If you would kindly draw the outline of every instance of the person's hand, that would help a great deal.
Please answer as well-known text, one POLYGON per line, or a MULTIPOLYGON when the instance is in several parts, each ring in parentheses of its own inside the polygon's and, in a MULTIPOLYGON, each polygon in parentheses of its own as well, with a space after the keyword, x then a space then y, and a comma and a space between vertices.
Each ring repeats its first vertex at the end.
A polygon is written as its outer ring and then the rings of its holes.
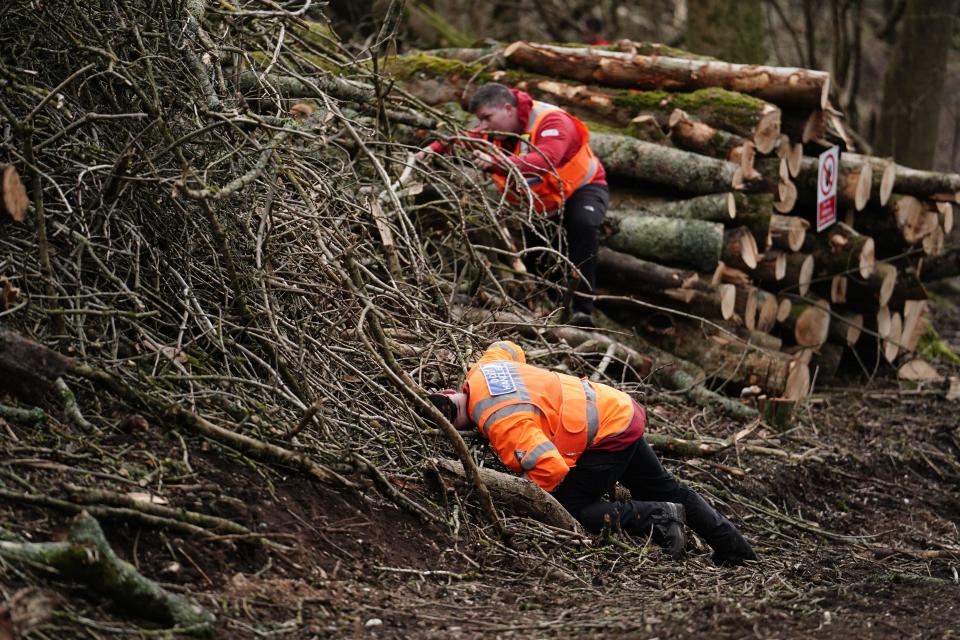
POLYGON ((423 148, 415 154, 415 161, 418 163, 423 163, 431 158, 436 152, 432 148, 428 146, 423 148))
POLYGON ((482 170, 490 170, 496 163, 494 157, 488 153, 478 150, 474 150, 473 153, 474 164, 482 170))

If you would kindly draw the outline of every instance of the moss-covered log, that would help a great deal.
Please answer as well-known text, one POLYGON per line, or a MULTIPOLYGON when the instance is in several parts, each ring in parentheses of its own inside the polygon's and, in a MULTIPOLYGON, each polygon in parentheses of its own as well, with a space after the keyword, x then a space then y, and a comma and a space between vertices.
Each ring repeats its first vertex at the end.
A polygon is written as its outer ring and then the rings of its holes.
POLYGON ((598 133, 591 136, 589 144, 610 174, 671 187, 690 194, 708 194, 725 193, 743 186, 742 175, 738 166, 728 162, 637 140, 626 136, 598 133))
POLYGON ((515 42, 503 52, 509 64, 552 76, 570 78, 581 82, 640 89, 683 90, 717 87, 750 94, 772 102, 810 109, 826 107, 831 76, 826 72, 795 68, 734 64, 725 62, 656 56, 645 56, 621 52, 601 51, 590 48, 575 48, 515 42))
POLYGON ((680 200, 649 205, 642 210, 635 211, 637 215, 650 215, 668 218, 693 219, 728 224, 737 217, 736 202, 733 193, 722 193, 718 194, 711 194, 680 200))
POLYGON ((603 244, 613 249, 662 264, 688 264, 701 271, 712 271, 719 261, 724 239, 724 228, 721 224, 697 220, 690 220, 633 215, 618 218, 613 215, 608 215, 607 234, 602 240, 603 244))
POLYGON ((675 109, 668 122, 671 133, 671 139, 677 147, 697 153, 730 161, 740 166, 746 178, 752 178, 755 171, 753 167, 756 149, 754 143, 739 135, 718 129, 679 109, 675 109))
POLYGON ((53 568, 63 579, 85 585, 90 591, 115 603, 132 614, 170 626, 176 626, 180 632, 198 635, 210 635, 214 616, 183 596, 166 591, 157 583, 140 574, 134 566, 118 558, 106 540, 96 519, 84 511, 75 518, 65 541, 44 543, 0 542, 0 557, 53 568))

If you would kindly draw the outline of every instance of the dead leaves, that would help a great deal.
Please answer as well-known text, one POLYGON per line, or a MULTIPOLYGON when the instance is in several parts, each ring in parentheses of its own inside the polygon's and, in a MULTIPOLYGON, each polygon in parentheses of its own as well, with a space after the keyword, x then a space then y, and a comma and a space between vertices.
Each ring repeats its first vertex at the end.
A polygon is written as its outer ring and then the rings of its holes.
POLYGON ((20 295, 20 289, 12 284, 5 276, 0 276, 0 311, 3 311, 14 306, 19 301, 20 295))
POLYGON ((29 204, 29 200, 24 186, 14 165, 8 165, 3 169, 2 182, 2 200, 4 208, 13 219, 18 222, 22 222, 25 218, 29 204))

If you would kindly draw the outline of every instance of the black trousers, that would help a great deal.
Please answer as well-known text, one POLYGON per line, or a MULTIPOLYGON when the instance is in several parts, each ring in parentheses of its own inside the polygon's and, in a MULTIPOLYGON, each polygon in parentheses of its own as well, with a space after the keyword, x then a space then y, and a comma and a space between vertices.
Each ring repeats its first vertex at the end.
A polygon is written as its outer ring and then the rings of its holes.
MULTIPOLYGON (((562 225, 565 229, 568 247, 568 257, 572 263, 578 267, 583 277, 578 284, 572 306, 574 312, 590 313, 593 308, 593 301, 584 295, 591 295, 596 284, 597 258, 600 230, 609 202, 609 188, 605 185, 589 184, 574 192, 566 201, 562 213, 562 225)), ((537 263, 538 253, 527 254, 525 261, 527 268, 536 274, 541 271, 537 263)), ((542 244, 542 240, 528 233, 525 237, 528 246, 537 246, 542 244)))
POLYGON ((655 453, 645 439, 641 438, 627 449, 615 452, 587 451, 579 459, 574 467, 552 494, 589 532, 597 533, 602 529, 605 517, 628 533, 645 534, 649 527, 650 501, 673 502, 685 506, 687 525, 720 554, 739 553, 750 546, 731 522, 722 516, 693 490, 676 481, 670 473, 664 469, 655 453), (609 502, 603 500, 604 495, 612 490, 617 480, 631 492, 632 500, 609 502))

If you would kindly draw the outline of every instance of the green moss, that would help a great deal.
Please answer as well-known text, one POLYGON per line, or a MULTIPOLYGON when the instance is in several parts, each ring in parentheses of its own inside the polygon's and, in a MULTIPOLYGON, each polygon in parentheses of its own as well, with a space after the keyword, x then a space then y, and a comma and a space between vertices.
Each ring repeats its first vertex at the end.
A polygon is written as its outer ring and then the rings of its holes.
POLYGON ((295 24, 297 25, 291 28, 294 34, 306 42, 323 50, 331 44, 338 42, 338 39, 332 31, 324 25, 317 22, 306 21, 295 24))
POLYGON ((385 72, 401 80, 411 79, 418 74, 424 74, 431 77, 449 77, 455 75, 466 75, 470 76, 482 73, 484 66, 477 64, 473 64, 442 58, 424 53, 414 53, 401 56, 396 56, 386 59, 384 65, 385 72))
POLYGON ((917 353, 922 357, 929 360, 934 360, 940 358, 956 365, 960 365, 960 357, 942 340, 937 332, 932 325, 928 325, 924 331, 917 345, 917 353))

